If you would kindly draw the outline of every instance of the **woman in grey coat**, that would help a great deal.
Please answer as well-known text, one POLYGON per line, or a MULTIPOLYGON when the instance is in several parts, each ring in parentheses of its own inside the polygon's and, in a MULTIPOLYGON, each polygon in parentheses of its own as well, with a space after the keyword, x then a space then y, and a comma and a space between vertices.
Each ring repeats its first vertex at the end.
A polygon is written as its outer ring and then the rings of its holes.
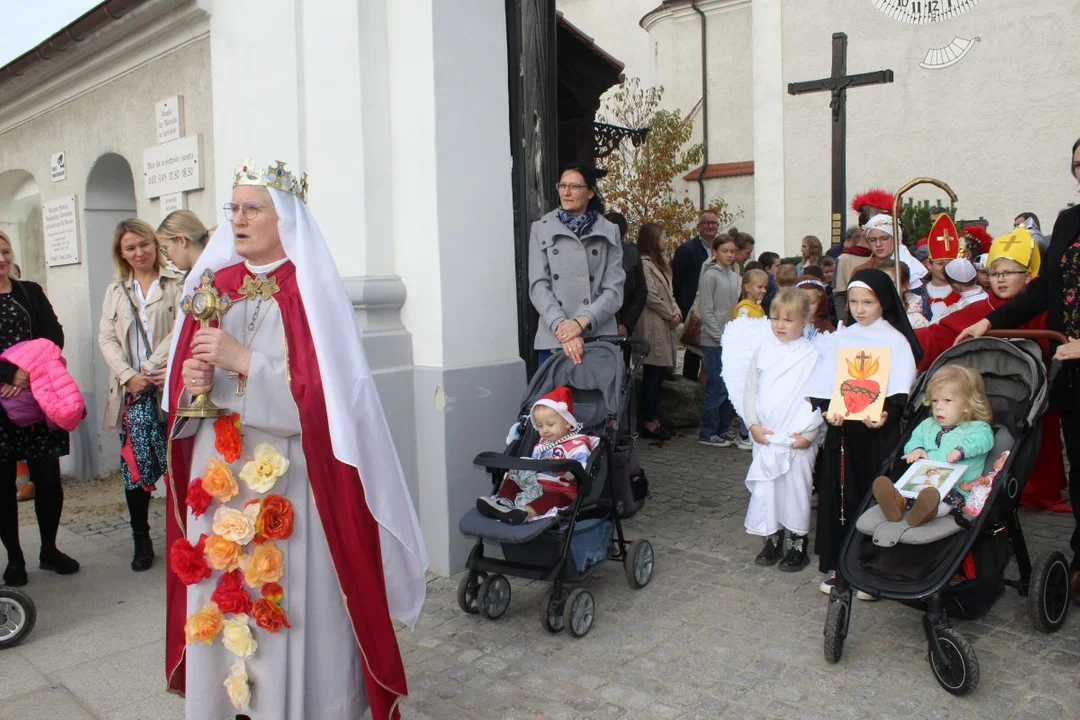
POLYGON ((583 357, 583 338, 589 336, 617 335, 618 331, 616 316, 622 303, 625 278, 619 229, 603 217, 603 204, 596 187, 596 169, 577 162, 563 169, 557 186, 561 206, 532 224, 529 249, 530 298, 539 315, 539 323, 534 343, 540 365, 547 360, 552 351, 561 348, 576 365, 583 357))
POLYGON ((735 238, 728 235, 718 235, 713 242, 713 255, 703 267, 699 282, 698 302, 702 320, 701 342, 706 373, 706 384, 701 422, 699 428, 699 443, 727 448, 736 442, 729 428, 736 415, 722 376, 721 337, 739 299, 741 280, 734 263, 737 249, 735 238))

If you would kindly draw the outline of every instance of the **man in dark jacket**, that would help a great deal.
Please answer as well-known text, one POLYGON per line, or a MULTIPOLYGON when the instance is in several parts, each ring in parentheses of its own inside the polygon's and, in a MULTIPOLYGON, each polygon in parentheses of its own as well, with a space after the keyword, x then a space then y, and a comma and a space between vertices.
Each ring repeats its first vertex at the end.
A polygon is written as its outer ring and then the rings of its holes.
POLYGON ((604 217, 619 228, 623 251, 622 264, 626 274, 623 295, 623 303, 616 316, 620 336, 631 336, 646 303, 648 291, 641 259, 636 245, 627 242, 628 225, 624 216, 617 212, 608 212, 604 217))
MULTIPOLYGON (((718 216, 713 211, 704 211, 699 217, 697 226, 698 234, 680 245, 674 254, 672 261, 673 289, 676 302, 683 317, 686 318, 696 298, 702 266, 712 253, 712 242, 719 233, 720 225, 718 216)), ((696 382, 700 372, 700 357, 691 351, 684 354, 683 376, 696 382)))

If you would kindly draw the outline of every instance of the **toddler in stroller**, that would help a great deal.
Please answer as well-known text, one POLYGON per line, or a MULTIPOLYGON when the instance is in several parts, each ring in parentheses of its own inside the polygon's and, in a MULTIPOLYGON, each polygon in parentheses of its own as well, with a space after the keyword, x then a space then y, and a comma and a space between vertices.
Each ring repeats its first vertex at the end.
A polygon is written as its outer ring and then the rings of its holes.
POLYGON ((512 590, 506 575, 552 583, 541 599, 540 617, 543 627, 554 634, 566 629, 577 638, 589 632, 596 612, 592 594, 585 587, 566 587, 584 581, 605 559, 622 562, 629 585, 636 590, 649 584, 653 568, 653 548, 647 540, 630 541, 624 536, 622 522, 644 505, 646 481, 636 464, 628 430, 628 403, 631 377, 648 344, 630 338, 600 338, 587 340, 580 365, 557 351, 535 374, 522 402, 520 419, 504 453, 483 452, 473 461, 490 472, 496 496, 483 498, 458 522, 462 534, 476 538, 458 588, 457 602, 462 611, 495 620, 508 610, 512 590), (536 473, 540 495, 535 498, 521 486, 526 473, 536 473), (575 439, 565 457, 540 458, 570 439, 575 439), (636 362, 627 368, 620 345, 634 349, 636 362), (552 410, 566 426, 548 416, 552 426, 546 430, 543 417, 552 410), (493 547, 501 550, 501 558, 488 554, 493 547), (565 434, 579 426, 586 434, 565 434), (533 519, 524 521, 532 503, 533 519))
MULTIPOLYGON (((929 485, 920 489, 906 517, 909 526, 918 527, 931 519, 966 510, 968 516, 977 515, 985 495, 975 494, 973 501, 968 502, 994 443, 994 434, 990 424, 992 412, 981 375, 970 368, 957 365, 941 367, 930 379, 924 404, 931 408, 931 414, 918 425, 905 445, 903 460, 909 464, 925 459, 961 465, 966 468, 958 483, 942 498, 937 487, 929 485)), ((873 494, 888 522, 899 522, 904 515, 908 500, 897 489, 890 478, 880 475, 873 484, 873 494)))
MULTIPOLYGON (((571 472, 553 473, 526 470, 508 470, 496 494, 477 498, 477 510, 483 515, 515 525, 539 517, 546 517, 572 504, 577 495, 577 487, 571 472)), ((582 424, 573 416, 573 400, 569 387, 559 386, 532 405, 530 416, 532 426, 539 433, 540 441, 532 451, 531 460, 576 460, 584 467, 591 453, 598 446, 599 438, 581 434, 582 424)))

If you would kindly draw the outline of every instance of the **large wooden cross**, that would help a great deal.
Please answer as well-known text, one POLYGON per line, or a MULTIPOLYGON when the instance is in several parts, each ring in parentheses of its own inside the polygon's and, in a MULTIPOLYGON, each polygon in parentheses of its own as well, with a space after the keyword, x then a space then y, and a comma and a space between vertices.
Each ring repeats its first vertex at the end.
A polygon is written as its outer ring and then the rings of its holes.
POLYGON ((843 242, 845 208, 847 204, 846 189, 846 92, 848 88, 893 82, 893 71, 889 69, 871 72, 848 75, 846 65, 847 35, 842 32, 832 34, 832 73, 830 77, 816 80, 788 83, 788 93, 794 95, 825 91, 831 92, 832 126, 832 227, 831 238, 833 246, 843 242))

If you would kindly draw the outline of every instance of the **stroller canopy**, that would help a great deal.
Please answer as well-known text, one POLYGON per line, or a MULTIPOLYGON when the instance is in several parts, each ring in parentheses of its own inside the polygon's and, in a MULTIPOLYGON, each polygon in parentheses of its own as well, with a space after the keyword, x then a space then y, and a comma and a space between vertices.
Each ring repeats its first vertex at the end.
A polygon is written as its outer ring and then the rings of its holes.
POLYGON ((613 344, 603 342, 585 343, 582 364, 576 365, 561 352, 556 352, 534 375, 522 400, 521 415, 528 415, 534 403, 557 386, 564 385, 572 389, 574 402, 574 415, 585 429, 601 427, 609 416, 615 418, 617 423, 623 423, 621 412, 626 368, 622 350, 613 344))

